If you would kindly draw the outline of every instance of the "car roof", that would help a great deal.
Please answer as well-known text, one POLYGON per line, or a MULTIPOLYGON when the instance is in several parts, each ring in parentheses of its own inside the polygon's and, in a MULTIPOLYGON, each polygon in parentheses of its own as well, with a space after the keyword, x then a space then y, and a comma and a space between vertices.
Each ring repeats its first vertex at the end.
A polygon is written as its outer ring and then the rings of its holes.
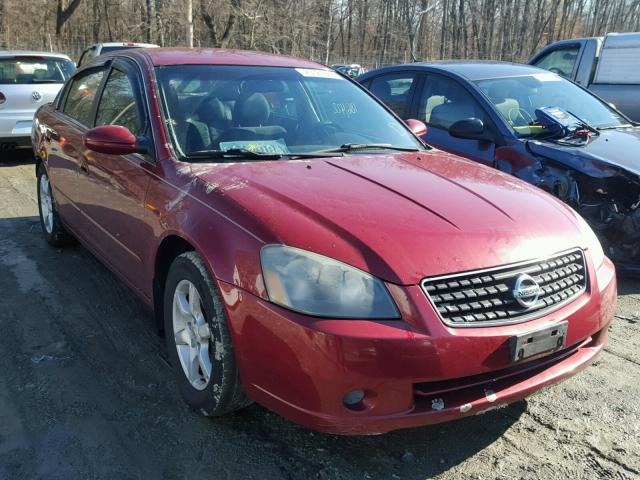
MULTIPOLYGON (((533 66, 515 63, 494 61, 459 61, 447 60, 445 61, 417 62, 398 66, 404 70, 408 69, 425 68, 445 71, 453 73, 472 81, 491 78, 515 76, 530 75, 548 71, 533 66)), ((397 67, 387 67, 376 71, 387 70, 392 71, 397 67)), ((366 76, 372 76, 370 71, 366 76)))
POLYGON ((66 55, 61 53, 53 52, 17 50, 10 51, 8 50, 0 50, 0 57, 25 56, 34 56, 56 58, 63 58, 69 60, 71 59, 66 55))
POLYGON ((295 57, 251 51, 204 48, 154 48, 127 51, 127 55, 145 55, 155 66, 182 65, 194 64, 199 65, 236 65, 259 66, 290 67, 320 69, 330 70, 326 66, 313 62, 295 57))

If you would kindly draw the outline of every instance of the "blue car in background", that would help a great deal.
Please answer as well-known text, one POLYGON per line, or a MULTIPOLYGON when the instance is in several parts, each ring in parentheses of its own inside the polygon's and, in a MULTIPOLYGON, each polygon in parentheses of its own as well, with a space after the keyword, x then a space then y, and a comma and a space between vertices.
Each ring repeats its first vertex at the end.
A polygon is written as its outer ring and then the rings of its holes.
POLYGON ((415 118, 425 122, 428 128, 423 138, 429 145, 459 155, 512 174, 553 194, 577 210, 597 233, 607 253, 621 270, 640 272, 640 127, 610 105, 581 87, 551 72, 531 66, 500 62, 447 62, 419 63, 380 68, 360 76, 356 79, 403 119, 415 118))

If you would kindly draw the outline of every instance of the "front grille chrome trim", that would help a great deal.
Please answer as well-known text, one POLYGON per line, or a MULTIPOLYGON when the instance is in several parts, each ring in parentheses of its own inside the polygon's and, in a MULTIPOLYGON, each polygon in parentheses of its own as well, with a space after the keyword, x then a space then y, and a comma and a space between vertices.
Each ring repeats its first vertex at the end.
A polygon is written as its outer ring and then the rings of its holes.
MULTIPOLYGON (((500 266, 445 275, 424 278, 420 283, 421 288, 441 320, 447 326, 458 328, 477 328, 517 324, 539 318, 563 307, 581 297, 589 289, 589 277, 585 255, 581 248, 574 248, 551 255, 547 257, 519 262, 500 266), (440 281, 455 282, 466 277, 474 277, 496 273, 494 279, 510 279, 522 274, 534 275, 541 270, 541 266, 558 259, 566 257, 573 254, 579 254, 582 268, 581 275, 585 276, 581 281, 580 289, 567 298, 546 307, 536 309, 530 313, 521 313, 514 317, 492 320, 479 320, 464 322, 450 320, 439 311, 438 305, 426 287, 435 284, 440 281)), ((483 283, 473 287, 483 288, 483 283)))

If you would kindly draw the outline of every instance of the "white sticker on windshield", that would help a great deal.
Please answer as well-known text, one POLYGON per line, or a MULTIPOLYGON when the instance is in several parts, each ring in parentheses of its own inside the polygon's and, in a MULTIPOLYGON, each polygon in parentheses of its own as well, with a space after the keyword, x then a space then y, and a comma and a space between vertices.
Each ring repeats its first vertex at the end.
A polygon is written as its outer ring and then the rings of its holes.
POLYGON ((548 73, 537 73, 533 75, 533 77, 542 82, 558 81, 560 80, 559 76, 551 72, 546 72, 548 73))
POLYGON ((341 75, 332 70, 315 69, 299 68, 294 69, 304 77, 319 78, 326 78, 339 79, 341 75))

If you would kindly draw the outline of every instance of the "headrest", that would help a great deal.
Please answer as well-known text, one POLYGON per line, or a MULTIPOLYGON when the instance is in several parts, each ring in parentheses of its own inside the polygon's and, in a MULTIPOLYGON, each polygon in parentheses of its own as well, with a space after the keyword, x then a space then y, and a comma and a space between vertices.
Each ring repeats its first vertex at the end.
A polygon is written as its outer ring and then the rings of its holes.
POLYGON ((265 125, 269 119, 271 113, 271 109, 268 101, 264 95, 260 93, 254 93, 237 102, 235 110, 235 123, 240 126, 245 126, 249 127, 265 125))
POLYGON ((204 122, 210 125, 222 128, 226 126, 230 126, 231 120, 231 116, 228 107, 221 102, 218 98, 207 98, 198 107, 195 112, 199 120, 204 122))
POLYGON ((46 78, 48 74, 48 70, 46 69, 35 69, 33 73, 35 79, 41 80, 46 78))

